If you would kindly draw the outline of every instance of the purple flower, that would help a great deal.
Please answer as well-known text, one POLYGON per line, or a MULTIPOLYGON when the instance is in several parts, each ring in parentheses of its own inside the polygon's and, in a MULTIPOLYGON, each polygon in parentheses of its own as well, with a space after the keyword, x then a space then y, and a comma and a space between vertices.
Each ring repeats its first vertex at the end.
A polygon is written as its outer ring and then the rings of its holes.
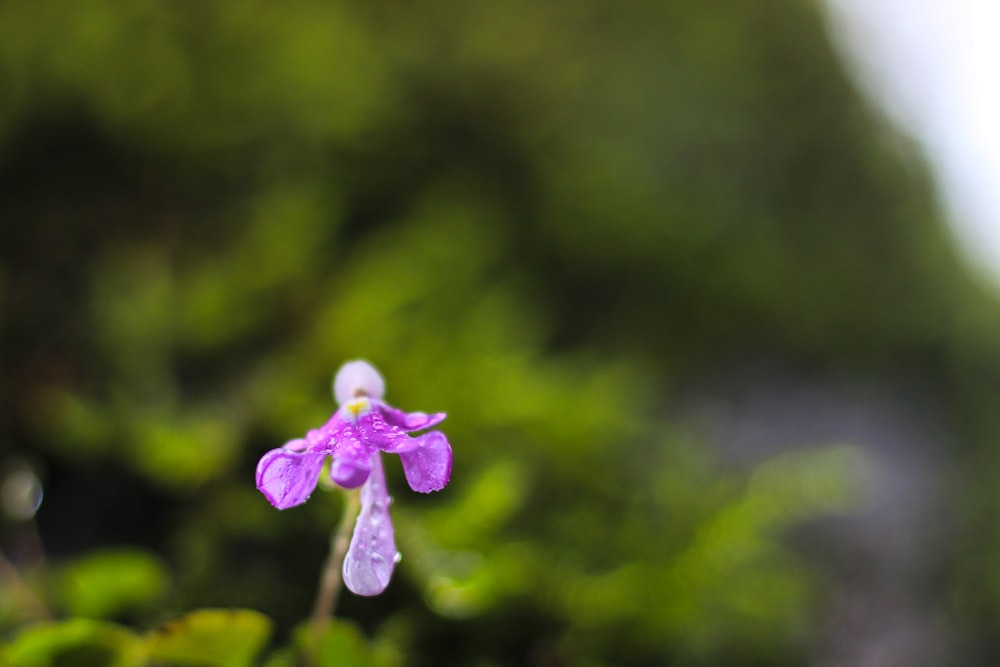
POLYGON ((347 489, 361 487, 361 510, 343 566, 344 583, 351 591, 360 595, 376 595, 385 589, 398 558, 389 512, 391 500, 386 488, 380 452, 399 454, 408 483, 413 490, 425 493, 442 489, 449 481, 452 463, 452 452, 445 434, 435 430, 416 436, 410 434, 435 426, 445 419, 445 414, 406 413, 382 402, 386 384, 377 370, 365 361, 358 360, 343 364, 334 381, 334 395, 340 407, 323 427, 309 431, 304 439, 297 439, 267 453, 260 459, 256 472, 257 487, 275 508, 285 509, 305 502, 315 488, 324 462, 331 456, 330 475, 333 482, 347 489))

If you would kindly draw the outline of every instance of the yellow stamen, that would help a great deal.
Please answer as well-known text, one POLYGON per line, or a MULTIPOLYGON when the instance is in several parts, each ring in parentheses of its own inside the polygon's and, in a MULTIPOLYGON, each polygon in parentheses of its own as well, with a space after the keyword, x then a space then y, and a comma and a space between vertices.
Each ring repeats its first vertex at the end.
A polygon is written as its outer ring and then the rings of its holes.
POLYGON ((344 406, 348 412, 349 412, 356 418, 365 412, 366 412, 369 406, 369 400, 366 398, 358 398, 358 399, 347 402, 344 406))

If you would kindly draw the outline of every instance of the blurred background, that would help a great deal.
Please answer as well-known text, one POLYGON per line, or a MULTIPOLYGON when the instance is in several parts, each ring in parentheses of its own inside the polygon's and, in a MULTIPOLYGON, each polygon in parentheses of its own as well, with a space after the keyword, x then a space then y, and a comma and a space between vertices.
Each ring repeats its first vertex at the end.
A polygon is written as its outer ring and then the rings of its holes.
MULTIPOLYGON (((384 373, 390 402, 406 410, 443 411, 456 458, 450 486, 431 497, 411 493, 395 460, 386 460, 401 562, 387 592, 373 599, 344 594, 338 614, 352 626, 367 665, 931 666, 996 664, 1000 657, 1000 547, 995 520, 1000 507, 1000 317, 995 286, 960 255, 945 216, 963 210, 927 166, 937 141, 893 114, 891 81, 856 48, 865 25, 847 2, 567 2, 314 1, 218 3, 80 0, 74 3, 10 2, 0 5, 0 633, 12 656, 40 621, 91 618, 139 634, 201 606, 255 609, 274 622, 259 659, 276 666, 309 611, 340 503, 338 493, 318 492, 302 507, 278 513, 253 487, 260 454, 325 422, 334 409, 329 382, 343 360, 364 356, 384 373)), ((108 655, 69 643, 61 656, 96 665, 108 655)))

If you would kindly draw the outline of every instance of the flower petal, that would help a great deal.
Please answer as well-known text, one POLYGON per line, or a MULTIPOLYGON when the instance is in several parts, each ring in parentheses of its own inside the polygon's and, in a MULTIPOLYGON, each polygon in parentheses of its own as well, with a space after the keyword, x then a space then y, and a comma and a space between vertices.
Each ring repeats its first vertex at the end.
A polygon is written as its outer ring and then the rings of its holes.
POLYGON ((385 382, 379 372, 369 363, 363 360, 355 360, 343 364, 334 378, 333 393, 338 404, 342 405, 356 396, 362 395, 381 400, 385 392, 385 382))
POLYGON ((332 433, 328 425, 320 428, 308 431, 305 438, 307 444, 307 448, 314 451, 319 449, 323 449, 328 451, 331 445, 332 433))
POLYGON ((299 438, 291 440, 282 445, 281 449, 288 451, 300 452, 304 451, 309 447, 308 442, 304 439, 299 438))
POLYGON ((450 478, 453 457, 450 445, 445 435, 437 430, 411 439, 417 446, 409 451, 400 452, 400 457, 408 483, 414 491, 425 493, 439 490, 446 486, 450 478))
POLYGON ((406 413, 406 412, 385 404, 379 404, 378 408, 387 422, 391 425, 395 426, 406 431, 414 431, 426 429, 434 426, 440 423, 448 416, 443 412, 428 414, 421 412, 406 413))
POLYGON ((386 489, 384 473, 380 458, 377 453, 373 458, 372 472, 361 491, 361 511, 357 519, 352 539, 344 561, 343 574, 345 586, 355 594, 369 596, 381 593, 388 584, 398 558, 389 511, 391 500, 386 489))
POLYGON ((330 469, 330 476, 332 481, 342 487, 348 489, 356 488, 364 484, 369 477, 371 470, 371 465, 369 462, 366 467, 362 465, 356 460, 342 459, 334 457, 330 469))
POLYGON ((373 410, 359 418, 354 428, 360 436, 362 441, 370 447, 393 453, 409 450, 413 447, 410 443, 412 439, 400 428, 387 422, 379 411, 373 410))
POLYGON ((330 472, 332 481, 345 488, 355 488, 365 483, 372 468, 374 455, 377 451, 377 447, 367 441, 358 428, 358 424, 340 419, 335 416, 326 428, 330 435, 333 459, 330 472))
POLYGON ((256 472, 257 487, 272 505, 279 509, 285 509, 305 502, 315 488, 327 452, 298 452, 280 448, 267 452, 259 461, 256 472))

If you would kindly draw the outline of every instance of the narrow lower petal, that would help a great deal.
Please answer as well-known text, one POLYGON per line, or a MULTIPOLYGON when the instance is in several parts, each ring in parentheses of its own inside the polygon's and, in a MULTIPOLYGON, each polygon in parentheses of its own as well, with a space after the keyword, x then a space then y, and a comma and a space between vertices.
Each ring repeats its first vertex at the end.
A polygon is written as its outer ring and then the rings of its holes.
POLYGON ((437 413, 428 414, 421 412, 408 413, 393 407, 383 404, 379 404, 378 408, 387 422, 390 424, 406 431, 414 431, 423 430, 434 426, 442 422, 446 417, 446 413, 441 412, 437 413))
POLYGON ((417 447, 399 454, 407 481, 414 491, 425 493, 439 490, 446 486, 450 478, 453 457, 450 445, 445 435, 437 430, 411 439, 417 447))
POLYGON ((346 587, 354 593, 363 596, 372 596, 380 593, 387 587, 398 558, 389 511, 391 500, 387 492, 380 456, 376 454, 373 458, 373 467, 367 481, 361 491, 361 511, 357 519, 352 539, 344 561, 343 576, 346 587))
POLYGON ((256 472, 257 487, 272 505, 279 509, 285 509, 305 502, 315 488, 327 452, 301 452, 280 448, 268 452, 260 459, 256 472))

